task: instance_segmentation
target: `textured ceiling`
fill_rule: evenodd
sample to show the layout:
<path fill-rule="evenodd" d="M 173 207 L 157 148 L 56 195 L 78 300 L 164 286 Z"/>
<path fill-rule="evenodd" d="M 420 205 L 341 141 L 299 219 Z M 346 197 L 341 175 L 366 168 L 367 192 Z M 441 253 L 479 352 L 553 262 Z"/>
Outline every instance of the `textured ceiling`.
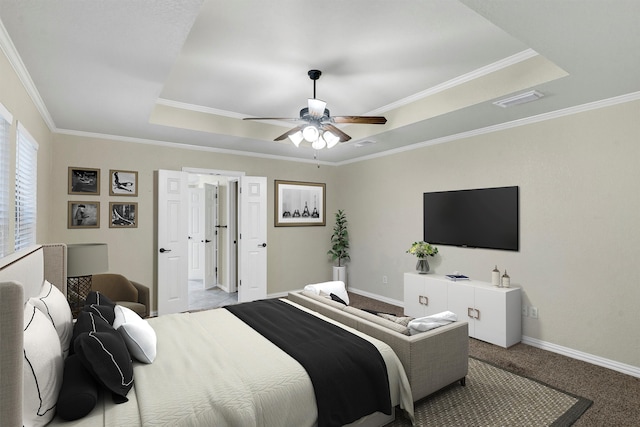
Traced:
<path fill-rule="evenodd" d="M 332 115 L 386 115 L 387 125 L 340 125 L 353 139 L 321 153 L 321 161 L 339 163 L 423 143 L 442 141 L 467 132 L 640 91 L 640 31 L 636 21 L 640 13 L 640 2 L 633 0 L 538 1 L 424 0 L 417 1 L 327 0 L 322 2 L 280 1 L 159 0 L 155 1 L 0 0 L 0 19 L 5 30 L 0 32 L 0 44 L 22 77 L 53 131 L 131 140 L 159 141 L 307 160 L 313 159 L 313 149 L 272 140 L 292 126 L 289 122 L 242 122 L 242 117 L 296 117 L 314 91 L 306 72 L 313 67 L 324 72 L 317 84 L 317 97 L 326 101 Z M 533 88 L 546 95 L 541 101 L 506 109 L 494 106 L 491 101 Z"/>

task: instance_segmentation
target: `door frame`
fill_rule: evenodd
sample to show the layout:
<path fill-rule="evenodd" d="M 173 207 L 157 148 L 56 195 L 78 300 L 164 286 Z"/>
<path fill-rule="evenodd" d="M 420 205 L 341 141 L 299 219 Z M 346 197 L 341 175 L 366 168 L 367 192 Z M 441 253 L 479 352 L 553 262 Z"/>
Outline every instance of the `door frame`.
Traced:
<path fill-rule="evenodd" d="M 225 262 L 222 268 L 225 273 L 225 280 L 228 286 L 223 286 L 227 292 L 232 293 L 237 292 L 238 278 L 238 271 L 237 269 L 239 261 L 237 254 L 238 245 L 237 240 L 237 235 L 231 237 L 231 228 L 228 228 L 229 234 L 226 246 L 223 250 L 230 254 L 235 255 L 225 257 Z M 181 171 L 191 174 L 212 175 L 227 177 L 229 183 L 235 181 L 239 188 L 239 181 L 241 177 L 246 176 L 246 172 L 242 171 L 223 170 L 202 168 L 186 167 L 182 167 Z M 228 222 L 233 214 L 235 221 L 233 232 L 237 233 L 237 227 L 239 224 L 239 211 L 236 206 L 231 206 L 231 203 L 236 203 L 239 201 L 237 194 L 232 196 L 229 191 L 227 191 L 225 207 L 225 215 Z M 231 196 L 234 199 L 230 200 Z M 217 281 L 220 282 L 220 277 Z"/>

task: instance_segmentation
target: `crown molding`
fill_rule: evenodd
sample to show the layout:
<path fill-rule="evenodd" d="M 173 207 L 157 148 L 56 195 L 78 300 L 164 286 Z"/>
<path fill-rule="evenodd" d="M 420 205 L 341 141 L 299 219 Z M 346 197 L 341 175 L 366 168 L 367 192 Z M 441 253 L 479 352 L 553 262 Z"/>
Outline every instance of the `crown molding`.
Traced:
<path fill-rule="evenodd" d="M 0 49 L 2 50 L 34 104 L 43 119 L 51 132 L 56 132 L 56 126 L 45 105 L 23 62 L 5 28 L 0 20 Z"/>
<path fill-rule="evenodd" d="M 381 107 L 367 113 L 367 115 L 372 115 L 381 114 L 401 107 L 468 82 L 473 81 L 482 77 L 529 59 L 539 55 L 537 52 L 531 49 L 527 49 L 518 53 L 493 63 L 457 77 L 448 81 L 394 102 Z"/>
<path fill-rule="evenodd" d="M 241 156 L 284 161 L 290 161 L 317 165 L 332 166 L 336 166 L 335 163 L 313 159 L 307 159 L 274 155 L 259 153 L 234 150 L 225 149 L 173 142 L 153 140 L 138 138 L 88 132 L 63 129 L 57 129 L 55 133 L 86 138 L 102 139 L 121 142 L 142 144 L 197 151 L 202 151 Z"/>
<path fill-rule="evenodd" d="M 451 135 L 422 142 L 354 159 L 336 163 L 337 166 L 388 156 L 429 146 L 457 140 L 491 133 L 536 123 L 576 114 L 608 107 L 634 101 L 640 100 L 640 91 L 622 95 L 615 97 L 588 103 L 538 115 L 524 118 L 456 134 Z"/>

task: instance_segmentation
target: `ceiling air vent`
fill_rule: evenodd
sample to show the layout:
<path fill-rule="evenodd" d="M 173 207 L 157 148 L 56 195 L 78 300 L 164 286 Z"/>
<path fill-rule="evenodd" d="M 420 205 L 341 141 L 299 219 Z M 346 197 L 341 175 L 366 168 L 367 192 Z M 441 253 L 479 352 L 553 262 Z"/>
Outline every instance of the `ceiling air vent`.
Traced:
<path fill-rule="evenodd" d="M 362 147 L 374 144 L 376 143 L 376 141 L 368 140 L 364 140 L 362 141 L 357 142 L 353 145 L 356 147 Z"/>
<path fill-rule="evenodd" d="M 493 102 L 494 105 L 504 108 L 511 107 L 517 105 L 526 103 L 538 100 L 545 95 L 535 90 L 532 90 L 527 92 L 506 98 Z"/>

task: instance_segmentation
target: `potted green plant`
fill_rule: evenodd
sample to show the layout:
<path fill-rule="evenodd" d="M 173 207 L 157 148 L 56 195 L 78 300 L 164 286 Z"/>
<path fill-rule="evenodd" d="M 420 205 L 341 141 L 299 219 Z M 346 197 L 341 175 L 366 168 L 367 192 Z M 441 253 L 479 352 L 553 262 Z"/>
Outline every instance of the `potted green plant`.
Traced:
<path fill-rule="evenodd" d="M 343 264 L 348 260 L 350 260 L 349 249 L 349 239 L 346 216 L 343 210 L 338 210 L 335 216 L 335 224 L 333 229 L 333 233 L 331 237 L 331 249 L 327 252 L 333 262 L 337 261 L 337 266 L 333 266 L 333 280 L 340 280 L 346 283 L 346 266 Z"/>

